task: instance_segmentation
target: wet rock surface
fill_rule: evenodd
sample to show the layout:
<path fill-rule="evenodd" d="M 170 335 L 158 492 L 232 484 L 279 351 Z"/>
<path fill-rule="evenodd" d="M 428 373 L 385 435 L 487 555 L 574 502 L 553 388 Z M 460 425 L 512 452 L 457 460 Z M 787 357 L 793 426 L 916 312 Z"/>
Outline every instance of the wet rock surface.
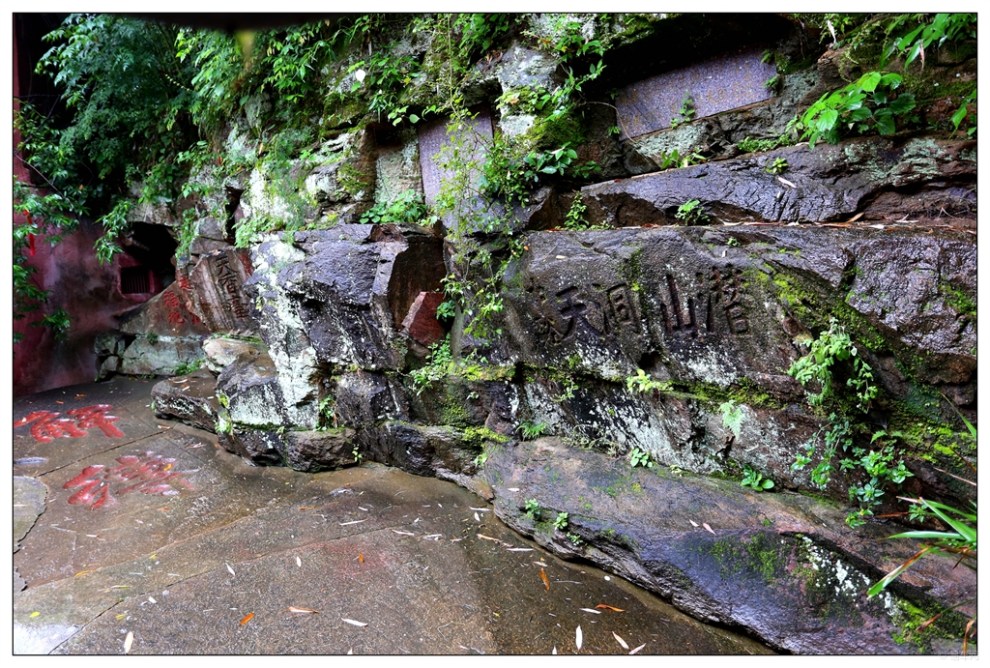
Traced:
<path fill-rule="evenodd" d="M 612 574 L 559 560 L 502 525 L 484 500 L 451 484 L 372 464 L 324 474 L 303 474 L 284 468 L 252 467 L 223 453 L 205 433 L 154 419 L 148 409 L 151 382 L 117 379 L 104 384 L 74 387 L 15 400 L 15 417 L 44 409 L 62 412 L 95 404 L 113 406 L 104 414 L 110 435 L 94 425 L 80 435 L 38 440 L 28 424 L 14 429 L 15 475 L 32 483 L 15 488 L 15 504 L 28 503 L 39 484 L 50 488 L 37 522 L 25 532 L 13 561 L 27 587 L 13 597 L 14 654 L 576 654 L 744 654 L 769 652 L 761 644 L 693 620 Z M 107 496 L 85 482 L 103 483 Z"/>
<path fill-rule="evenodd" d="M 555 439 L 542 439 L 492 451 L 482 475 L 492 485 L 496 513 L 514 528 L 565 556 L 589 558 L 671 599 L 680 608 L 699 618 L 746 629 L 778 650 L 804 654 L 897 654 L 918 652 L 918 646 L 904 642 L 907 613 L 898 594 L 869 599 L 864 592 L 889 566 L 911 557 L 915 547 L 898 541 L 874 541 L 887 533 L 881 526 L 867 530 L 871 540 L 843 526 L 841 509 L 799 495 L 760 495 L 734 483 L 656 468 L 630 468 L 628 461 L 568 447 Z M 955 569 L 949 558 L 917 563 L 904 582 L 933 596 L 967 601 L 976 581 L 973 571 Z M 927 651 L 957 653 L 959 647 L 935 639 Z M 540 507 L 535 515 L 521 512 L 531 499 Z M 552 524 L 559 513 L 567 513 L 563 530 Z"/>
<path fill-rule="evenodd" d="M 977 167 L 974 142 L 921 139 L 895 140 L 865 137 L 834 146 L 818 144 L 812 152 L 803 145 L 586 186 L 581 191 L 589 206 L 589 219 L 594 223 L 617 227 L 642 224 L 647 221 L 674 223 L 678 206 L 697 198 L 716 222 L 768 221 L 773 222 L 845 222 L 860 212 L 866 220 L 934 219 L 941 215 L 971 215 L 975 208 L 975 193 L 969 190 Z M 786 161 L 787 168 L 779 174 L 767 172 L 776 159 Z M 884 202 L 880 195 L 896 191 L 896 200 Z"/>

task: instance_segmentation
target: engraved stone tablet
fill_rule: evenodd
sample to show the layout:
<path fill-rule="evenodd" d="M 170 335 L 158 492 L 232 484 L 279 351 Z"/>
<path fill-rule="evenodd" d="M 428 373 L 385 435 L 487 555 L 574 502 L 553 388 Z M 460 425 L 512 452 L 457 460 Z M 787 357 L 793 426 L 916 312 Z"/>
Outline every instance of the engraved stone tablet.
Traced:
<path fill-rule="evenodd" d="M 693 100 L 693 118 L 700 118 L 769 99 L 773 95 L 766 85 L 767 80 L 776 74 L 775 66 L 761 62 L 762 51 L 751 50 L 740 53 L 725 55 L 681 69 L 667 72 L 642 80 L 623 89 L 615 100 L 624 140 L 671 127 L 672 121 L 680 116 L 686 98 Z"/>

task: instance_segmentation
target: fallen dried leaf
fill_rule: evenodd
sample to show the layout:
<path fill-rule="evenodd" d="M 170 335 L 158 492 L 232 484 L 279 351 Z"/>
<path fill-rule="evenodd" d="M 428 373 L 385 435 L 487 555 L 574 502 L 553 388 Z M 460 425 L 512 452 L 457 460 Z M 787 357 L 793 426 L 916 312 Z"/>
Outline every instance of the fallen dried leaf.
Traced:
<path fill-rule="evenodd" d="M 695 521 L 691 520 L 689 520 L 690 523 L 693 527 L 698 528 L 699 526 Z"/>
<path fill-rule="evenodd" d="M 357 560 L 359 563 L 363 564 L 365 560 L 363 554 L 364 553 L 359 553 Z"/>
<path fill-rule="evenodd" d="M 629 652 L 629 655 L 633 655 L 635 654 L 645 647 L 645 643 L 641 645 L 634 649 Z"/>
<path fill-rule="evenodd" d="M 411 532 L 406 531 L 396 530 L 393 529 L 392 531 L 397 534 L 402 535 L 411 536 L 415 536 L 415 534 Z"/>
<path fill-rule="evenodd" d="M 226 567 L 228 571 L 229 571 L 231 575 L 236 576 L 236 574 L 234 570 L 231 566 L 230 564 L 225 562 Z"/>
<path fill-rule="evenodd" d="M 613 631 L 612 634 L 616 640 L 620 645 L 623 649 L 628 650 L 629 648 L 626 642 L 626 641 Z"/>
<path fill-rule="evenodd" d="M 539 573 L 540 577 L 544 584 L 547 591 L 549 591 L 550 587 L 550 582 L 544 568 L 541 568 Z"/>
<path fill-rule="evenodd" d="M 254 617 L 256 615 L 252 612 L 251 612 L 247 614 L 240 620 L 240 625 L 244 625 L 251 621 Z"/>
<path fill-rule="evenodd" d="M 513 552 L 526 552 L 533 551 L 533 548 L 507 548 L 506 551 Z"/>
<path fill-rule="evenodd" d="M 598 610 L 587 608 L 580 608 L 580 610 L 591 613 L 596 614 L 602 614 L 600 610 Z"/>
<path fill-rule="evenodd" d="M 341 618 L 346 623 L 359 627 L 364 627 L 369 624 L 362 622 L 355 620 L 347 618 Z"/>
<path fill-rule="evenodd" d="M 42 614 L 38 611 L 34 611 L 30 614 L 30 618 L 36 618 L 40 616 Z"/>
<path fill-rule="evenodd" d="M 360 520 L 356 520 L 347 522 L 339 523 L 340 526 L 345 526 L 352 525 L 360 523 L 367 521 L 366 519 L 362 519 Z"/>
<path fill-rule="evenodd" d="M 580 650 L 582 646 L 583 642 L 583 634 L 581 628 L 579 624 L 576 629 L 575 639 L 576 647 Z"/>
<path fill-rule="evenodd" d="M 703 525 L 702 526 L 709 532 L 714 535 L 716 535 L 715 533 L 712 529 L 707 523 L 703 523 Z"/>
<path fill-rule="evenodd" d="M 859 212 L 845 222 L 847 223 L 851 223 L 855 222 L 861 218 L 862 218 L 865 213 L 866 212 Z"/>
<path fill-rule="evenodd" d="M 289 606 L 288 611 L 292 613 L 297 613 L 318 614 L 318 611 L 312 609 L 294 606 Z"/>
<path fill-rule="evenodd" d="M 134 638 L 132 631 L 128 631 L 124 641 L 124 654 L 128 654 L 132 646 Z"/>
<path fill-rule="evenodd" d="M 301 559 L 298 555 L 294 558 L 296 559 L 297 567 L 301 567 L 302 563 L 301 564 Z"/>
<path fill-rule="evenodd" d="M 788 180 L 783 178 L 784 177 L 777 176 L 777 180 L 784 185 L 785 185 L 793 189 L 798 187 L 794 184 L 794 183 Z"/>
<path fill-rule="evenodd" d="M 625 610 L 607 604 L 601 603 L 595 606 L 596 608 L 609 610 L 615 612 L 624 612 Z"/>

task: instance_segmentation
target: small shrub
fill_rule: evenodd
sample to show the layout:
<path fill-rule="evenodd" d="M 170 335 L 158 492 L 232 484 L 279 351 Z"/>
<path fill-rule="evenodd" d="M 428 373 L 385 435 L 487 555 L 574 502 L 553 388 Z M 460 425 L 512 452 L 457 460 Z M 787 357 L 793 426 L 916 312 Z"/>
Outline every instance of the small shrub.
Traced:
<path fill-rule="evenodd" d="M 630 463 L 632 468 L 640 467 L 649 468 L 653 468 L 654 464 L 649 453 L 641 450 L 637 448 L 633 448 L 630 453 Z"/>
<path fill-rule="evenodd" d="M 768 478 L 764 478 L 762 474 L 752 468 L 747 464 L 744 469 L 744 474 L 741 483 L 742 486 L 751 488 L 760 492 L 774 488 L 774 482 Z"/>
<path fill-rule="evenodd" d="M 685 202 L 679 206 L 675 214 L 675 218 L 687 224 L 703 224 L 709 221 L 710 217 L 699 200 L 692 199 Z"/>
<path fill-rule="evenodd" d="M 542 507 L 536 499 L 526 499 L 524 507 L 525 515 L 532 520 L 538 520 L 542 512 Z"/>

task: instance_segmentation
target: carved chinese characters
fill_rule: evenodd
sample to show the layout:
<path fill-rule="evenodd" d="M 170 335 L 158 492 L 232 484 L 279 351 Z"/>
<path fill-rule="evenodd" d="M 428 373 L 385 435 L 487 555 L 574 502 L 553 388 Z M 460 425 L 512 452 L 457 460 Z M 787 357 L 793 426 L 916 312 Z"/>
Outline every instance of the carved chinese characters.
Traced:
<path fill-rule="evenodd" d="M 761 270 L 754 266 L 742 248 L 702 238 L 704 232 L 673 228 L 615 230 L 606 237 L 582 233 L 538 232 L 527 236 L 528 251 L 508 278 L 508 324 L 516 349 L 526 363 L 541 367 L 576 369 L 611 379 L 643 369 L 688 382 L 730 382 L 737 377 L 755 374 L 781 375 L 788 365 L 792 339 L 782 328 L 778 309 L 764 282 L 755 280 Z"/>

